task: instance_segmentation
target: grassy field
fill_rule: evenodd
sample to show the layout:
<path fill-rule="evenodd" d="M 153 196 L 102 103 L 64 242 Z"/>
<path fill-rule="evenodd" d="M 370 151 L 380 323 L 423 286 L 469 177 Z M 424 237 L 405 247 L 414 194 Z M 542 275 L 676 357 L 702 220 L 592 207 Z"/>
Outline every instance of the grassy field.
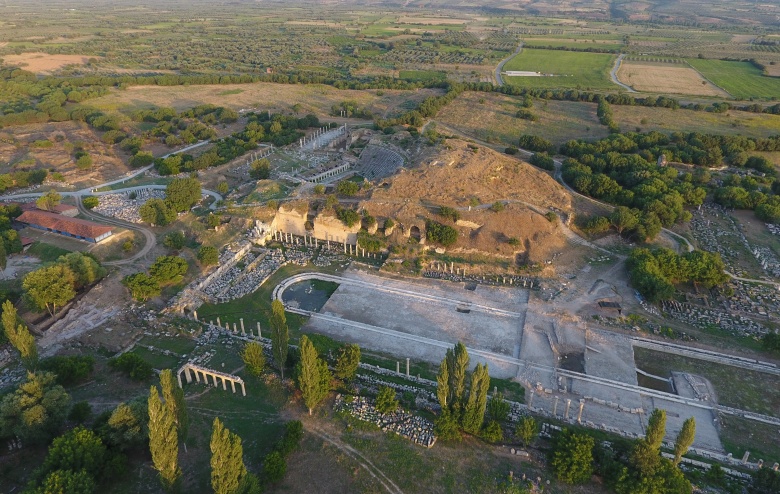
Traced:
<path fill-rule="evenodd" d="M 399 73 L 399 78 L 404 80 L 413 81 L 442 81 L 446 79 L 447 75 L 446 72 L 425 70 L 401 70 Z"/>
<path fill-rule="evenodd" d="M 609 54 L 604 54 L 534 49 L 525 49 L 505 64 L 504 70 L 533 71 L 548 74 L 554 74 L 554 77 L 506 77 L 507 82 L 514 85 L 529 87 L 599 89 L 618 89 L 611 81 L 609 74 L 616 56 Z"/>
<path fill-rule="evenodd" d="M 720 438 L 726 451 L 732 453 L 734 458 L 741 458 L 746 450 L 751 452 L 750 460 L 764 459 L 765 464 L 772 464 L 780 459 L 780 432 L 776 426 L 761 423 L 735 416 L 720 414 L 721 423 Z"/>
<path fill-rule="evenodd" d="M 689 132 L 693 130 L 704 133 L 721 134 L 735 134 L 750 137 L 766 137 L 777 135 L 780 131 L 780 116 L 767 114 L 759 114 L 747 112 L 731 111 L 721 114 L 701 111 L 677 110 L 636 106 L 628 106 L 612 105 L 614 119 L 623 131 L 634 131 L 638 126 L 643 132 L 656 131 L 667 133 L 680 131 Z"/>
<path fill-rule="evenodd" d="M 733 97 L 741 99 L 758 98 L 765 99 L 780 98 L 780 79 L 763 76 L 760 70 L 748 62 L 723 61 L 719 60 L 688 59 L 688 62 L 706 78 L 730 93 Z"/>
<path fill-rule="evenodd" d="M 642 62 L 623 62 L 618 72 L 618 79 L 638 91 L 666 94 L 682 94 L 708 96 L 729 97 L 727 94 L 702 77 L 698 72 L 686 65 Z"/>
<path fill-rule="evenodd" d="M 70 251 L 47 243 L 39 242 L 35 242 L 28 248 L 27 254 L 37 257 L 43 262 L 54 262 L 61 256 L 70 253 Z"/>
<path fill-rule="evenodd" d="M 719 404 L 765 414 L 776 414 L 780 407 L 780 389 L 777 385 L 777 377 L 772 375 L 718 364 L 710 362 L 639 348 L 634 348 L 636 366 L 647 372 L 663 377 L 669 376 L 672 371 L 688 372 L 702 376 L 710 381 L 715 390 Z"/>
<path fill-rule="evenodd" d="M 521 100 L 515 97 L 493 94 L 468 92 L 461 95 L 439 112 L 437 119 L 442 123 L 476 138 L 490 142 L 516 146 L 519 135 L 530 134 L 541 136 L 557 144 L 576 138 L 598 139 L 607 136 L 607 129 L 598 123 L 595 104 L 557 101 L 534 101 L 534 107 L 529 110 L 539 118 L 534 122 L 518 118 L 514 116 L 521 107 Z"/>

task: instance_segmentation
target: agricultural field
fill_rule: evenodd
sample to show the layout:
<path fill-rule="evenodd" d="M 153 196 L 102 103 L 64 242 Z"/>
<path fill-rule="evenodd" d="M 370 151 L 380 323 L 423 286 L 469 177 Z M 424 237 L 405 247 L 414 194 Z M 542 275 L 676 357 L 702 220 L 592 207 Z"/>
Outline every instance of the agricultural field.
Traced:
<path fill-rule="evenodd" d="M 265 83 L 251 84 L 180 86 L 132 86 L 124 90 L 116 90 L 105 96 L 88 101 L 90 106 L 107 112 L 118 111 L 130 114 L 133 110 L 166 106 L 181 111 L 202 104 L 211 104 L 228 107 L 238 110 L 245 109 L 290 113 L 294 104 L 299 104 L 298 115 L 312 113 L 324 119 L 330 117 L 332 106 L 348 100 L 368 109 L 373 114 L 381 118 L 391 118 L 406 111 L 407 107 L 415 106 L 426 97 L 441 94 L 442 90 L 424 89 L 414 91 L 384 90 L 380 92 L 373 90 L 340 90 L 326 85 L 297 85 Z"/>
<path fill-rule="evenodd" d="M 507 146 L 516 146 L 519 135 L 528 134 L 541 136 L 558 145 L 569 140 L 579 138 L 597 139 L 608 136 L 608 130 L 597 120 L 595 104 L 574 102 L 534 100 L 534 107 L 529 110 L 539 119 L 532 121 L 517 118 L 516 114 L 521 107 L 522 100 L 516 97 L 486 93 L 466 92 L 442 109 L 437 117 L 438 121 L 465 134 L 488 142 L 501 143 Z"/>
<path fill-rule="evenodd" d="M 527 87 L 597 89 L 618 89 L 610 80 L 609 73 L 616 57 L 609 54 L 573 52 L 555 50 L 524 49 L 521 53 L 517 55 L 505 64 L 504 71 L 525 71 L 540 72 L 552 76 L 534 77 L 506 77 L 509 84 Z"/>
<path fill-rule="evenodd" d="M 775 99 L 780 98 L 780 79 L 764 76 L 760 70 L 748 62 L 738 62 L 715 60 L 689 59 L 688 62 L 706 78 L 727 91 L 735 98 L 742 99 L 758 98 L 763 99 Z"/>
<path fill-rule="evenodd" d="M 623 131 L 632 131 L 639 127 L 643 132 L 658 131 L 667 133 L 676 132 L 689 132 L 694 131 L 715 134 L 734 134 L 752 137 L 767 137 L 780 134 L 780 116 L 768 114 L 761 114 L 731 110 L 726 113 L 715 113 L 680 109 L 654 108 L 638 106 L 611 105 L 614 119 Z"/>
<path fill-rule="evenodd" d="M 30 52 L 18 55 L 6 55 L 2 57 L 2 62 L 9 65 L 19 66 L 29 71 L 37 74 L 48 75 L 64 67 L 74 65 L 78 66 L 83 65 L 88 65 L 91 57 L 79 55 L 51 54 L 40 52 Z"/>
<path fill-rule="evenodd" d="M 705 96 L 728 97 L 728 94 L 705 79 L 695 70 L 685 65 L 631 62 L 623 61 L 617 74 L 620 81 L 638 91 L 665 94 L 679 94 Z"/>

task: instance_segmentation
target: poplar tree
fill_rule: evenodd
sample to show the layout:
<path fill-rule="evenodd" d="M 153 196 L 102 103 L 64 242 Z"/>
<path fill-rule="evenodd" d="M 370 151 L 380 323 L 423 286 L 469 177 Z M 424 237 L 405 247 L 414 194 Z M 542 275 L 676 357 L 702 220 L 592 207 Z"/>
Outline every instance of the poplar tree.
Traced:
<path fill-rule="evenodd" d="M 174 415 L 162 402 L 156 387 L 151 385 L 148 403 L 149 417 L 149 439 L 150 449 L 154 466 L 159 473 L 160 479 L 164 489 L 169 492 L 176 491 L 180 480 L 181 471 L 178 465 L 178 448 L 177 433 Z"/>
<path fill-rule="evenodd" d="M 258 343 L 250 340 L 244 347 L 240 354 L 241 358 L 250 374 L 257 376 L 262 375 L 265 365 L 265 357 L 262 346 Z"/>
<path fill-rule="evenodd" d="M 210 445 L 210 449 L 212 454 L 210 463 L 211 467 L 211 484 L 215 494 L 235 494 L 241 485 L 243 479 L 247 474 L 246 468 L 243 461 L 243 451 L 242 442 L 239 436 L 229 431 L 218 418 L 214 418 L 213 429 Z"/>
<path fill-rule="evenodd" d="M 449 377 L 450 407 L 455 414 L 459 416 L 463 409 L 466 386 L 466 376 L 470 359 L 466 347 L 459 341 L 453 349 L 448 350 L 447 354 Z"/>
<path fill-rule="evenodd" d="M 303 396 L 304 402 L 309 412 L 310 416 L 314 408 L 326 397 L 330 387 L 331 375 L 326 363 L 318 357 L 318 353 L 314 346 L 306 335 L 302 335 L 299 343 L 300 357 L 298 365 L 298 384 Z"/>
<path fill-rule="evenodd" d="M 442 360 L 439 371 L 437 375 L 437 388 L 436 392 L 439 403 L 443 411 L 448 410 L 450 390 L 449 387 L 449 379 L 448 360 L 446 357 Z"/>
<path fill-rule="evenodd" d="M 650 416 L 646 432 L 645 440 L 652 449 L 659 451 L 664 438 L 666 426 L 666 411 L 662 409 L 654 409 Z"/>
<path fill-rule="evenodd" d="M 480 430 L 484 421 L 487 399 L 487 394 L 489 389 L 490 379 L 487 365 L 478 364 L 471 375 L 471 381 L 468 399 L 464 410 L 462 421 L 462 426 L 465 431 L 472 434 L 477 434 Z"/>
<path fill-rule="evenodd" d="M 272 347 L 272 353 L 274 361 L 280 371 L 281 377 L 284 380 L 284 369 L 288 354 L 289 340 L 289 330 L 286 321 L 286 317 L 283 304 L 278 300 L 273 300 L 271 307 L 271 316 L 270 320 Z"/>
<path fill-rule="evenodd" d="M 23 364 L 29 370 L 34 370 L 37 364 L 38 358 L 37 348 L 34 337 L 23 324 L 18 324 L 17 310 L 8 299 L 2 304 L 2 323 L 5 334 L 9 341 L 19 353 Z"/>
<path fill-rule="evenodd" d="M 183 389 L 180 388 L 170 369 L 164 369 L 160 374 L 160 380 L 163 398 L 165 401 L 165 405 L 174 418 L 178 434 L 178 439 L 182 441 L 186 439 L 189 423 L 189 419 L 184 398 Z"/>
<path fill-rule="evenodd" d="M 360 347 L 355 344 L 342 346 L 336 363 L 335 370 L 336 377 L 345 381 L 351 381 L 355 376 L 360 362 L 361 354 Z"/>
<path fill-rule="evenodd" d="M 696 425 L 694 417 L 690 417 L 685 421 L 681 430 L 677 435 L 674 446 L 674 465 L 678 465 L 683 455 L 687 453 L 688 450 L 694 441 L 696 432 Z"/>

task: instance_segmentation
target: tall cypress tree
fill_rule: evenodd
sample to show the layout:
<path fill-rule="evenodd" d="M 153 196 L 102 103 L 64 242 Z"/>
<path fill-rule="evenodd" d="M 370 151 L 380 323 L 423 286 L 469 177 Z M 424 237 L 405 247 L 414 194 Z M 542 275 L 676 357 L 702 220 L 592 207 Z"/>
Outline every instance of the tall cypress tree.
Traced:
<path fill-rule="evenodd" d="M 489 389 L 490 381 L 487 365 L 478 364 L 472 373 L 468 400 L 464 410 L 462 421 L 462 426 L 465 431 L 472 434 L 476 434 L 481 430 L 484 419 L 487 401 L 487 394 Z"/>
<path fill-rule="evenodd" d="M 151 386 L 148 403 L 149 417 L 149 437 L 150 449 L 155 469 L 158 471 L 164 489 L 169 492 L 175 491 L 178 487 L 181 475 L 181 471 L 178 465 L 178 446 L 176 426 L 174 416 L 161 400 L 156 386 Z"/>
<path fill-rule="evenodd" d="M 678 465 L 682 457 L 688 450 L 695 440 L 696 428 L 695 417 L 691 417 L 686 419 L 681 429 L 676 438 L 674 446 L 674 464 Z"/>
<path fill-rule="evenodd" d="M 174 418 L 178 434 L 178 439 L 182 441 L 186 439 L 189 425 L 189 419 L 188 414 L 184 400 L 184 395 L 183 391 L 179 386 L 170 369 L 164 369 L 160 374 L 160 380 L 163 398 L 166 406 Z"/>
<path fill-rule="evenodd" d="M 304 402 L 309 412 L 310 416 L 314 408 L 326 397 L 330 387 L 331 375 L 326 363 L 318 357 L 318 353 L 314 346 L 306 335 L 302 335 L 299 343 L 300 357 L 298 365 L 298 384 L 303 396 Z"/>
<path fill-rule="evenodd" d="M 6 300 L 2 306 L 2 323 L 5 334 L 7 338 L 14 348 L 20 353 L 20 357 L 25 367 L 29 370 L 34 370 L 38 361 L 38 357 L 37 348 L 34 337 L 29 331 L 27 327 L 22 324 L 17 324 L 19 320 L 17 315 L 17 311 L 10 301 Z"/>
<path fill-rule="evenodd" d="M 666 411 L 662 409 L 655 409 L 651 414 L 647 425 L 645 440 L 650 447 L 654 450 L 659 451 L 665 435 L 666 421 Z"/>
<path fill-rule="evenodd" d="M 449 381 L 448 358 L 445 356 L 441 363 L 439 371 L 437 375 L 437 388 L 436 392 L 439 403 L 443 411 L 448 410 L 450 390 L 449 387 Z"/>
<path fill-rule="evenodd" d="M 230 432 L 216 417 L 213 424 L 213 430 L 210 445 L 211 455 L 211 484 L 215 494 L 235 494 L 247 472 L 243 460 L 243 449 L 240 437 Z"/>
<path fill-rule="evenodd" d="M 449 390 L 451 394 L 450 402 L 450 406 L 455 416 L 459 418 L 464 406 L 466 386 L 466 376 L 470 359 L 466 347 L 459 341 L 453 349 L 447 350 L 448 368 L 450 376 L 450 381 Z"/>
<path fill-rule="evenodd" d="M 284 369 L 287 359 L 289 343 L 289 332 L 286 320 L 286 316 L 282 302 L 278 300 L 273 300 L 271 307 L 271 315 L 270 319 L 272 348 L 272 353 L 275 363 L 280 371 L 282 380 L 284 378 Z"/>

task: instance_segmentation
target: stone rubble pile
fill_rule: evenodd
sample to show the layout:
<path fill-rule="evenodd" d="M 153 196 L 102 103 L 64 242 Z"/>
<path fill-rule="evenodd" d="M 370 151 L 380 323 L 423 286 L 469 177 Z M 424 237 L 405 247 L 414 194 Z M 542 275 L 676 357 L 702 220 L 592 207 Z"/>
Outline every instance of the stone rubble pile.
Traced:
<path fill-rule="evenodd" d="M 479 275 L 451 273 L 445 270 L 433 270 L 429 269 L 422 272 L 422 276 L 426 278 L 437 279 L 458 282 L 483 284 L 493 286 L 503 286 L 508 285 L 531 289 L 540 289 L 541 287 L 539 279 L 535 278 L 517 275 Z"/>
<path fill-rule="evenodd" d="M 373 423 L 386 432 L 393 432 L 419 445 L 430 448 L 435 444 L 436 440 L 433 430 L 433 423 L 421 417 L 409 413 L 400 408 L 395 412 L 387 414 L 378 413 L 374 405 L 374 401 L 368 398 L 358 396 L 349 401 L 338 393 L 333 408 L 338 412 L 345 412 L 362 421 Z"/>
<path fill-rule="evenodd" d="M 723 301 L 723 305 L 726 310 L 731 313 L 739 312 L 758 315 L 759 316 L 780 319 L 780 291 L 773 287 L 768 285 L 743 282 L 738 280 L 732 280 L 729 285 L 733 291 L 733 295 L 727 298 Z"/>
<path fill-rule="evenodd" d="M 404 165 L 404 158 L 396 152 L 386 148 L 369 144 L 362 152 L 358 164 L 358 173 L 368 180 L 372 180 L 386 177 L 394 174 Z"/>
<path fill-rule="evenodd" d="M 690 304 L 673 301 L 663 301 L 662 306 L 665 315 L 695 327 L 706 329 L 714 325 L 732 334 L 741 336 L 750 335 L 759 335 L 767 333 L 770 329 L 746 317 L 718 309 L 701 307 Z"/>
<path fill-rule="evenodd" d="M 224 298 L 230 300 L 237 299 L 254 292 L 260 287 L 265 280 L 286 263 L 281 253 L 278 249 L 264 251 L 266 255 L 249 270 L 244 272 L 243 276 L 235 280 L 227 290 L 220 294 L 220 298 Z"/>
<path fill-rule="evenodd" d="M 129 192 L 110 194 L 99 196 L 99 205 L 93 209 L 94 212 L 106 216 L 134 223 L 140 223 L 141 219 L 139 212 L 139 208 L 148 200 L 154 198 L 165 199 L 165 191 L 157 189 L 141 189 L 134 192 L 136 194 L 135 199 L 131 199 Z"/>

